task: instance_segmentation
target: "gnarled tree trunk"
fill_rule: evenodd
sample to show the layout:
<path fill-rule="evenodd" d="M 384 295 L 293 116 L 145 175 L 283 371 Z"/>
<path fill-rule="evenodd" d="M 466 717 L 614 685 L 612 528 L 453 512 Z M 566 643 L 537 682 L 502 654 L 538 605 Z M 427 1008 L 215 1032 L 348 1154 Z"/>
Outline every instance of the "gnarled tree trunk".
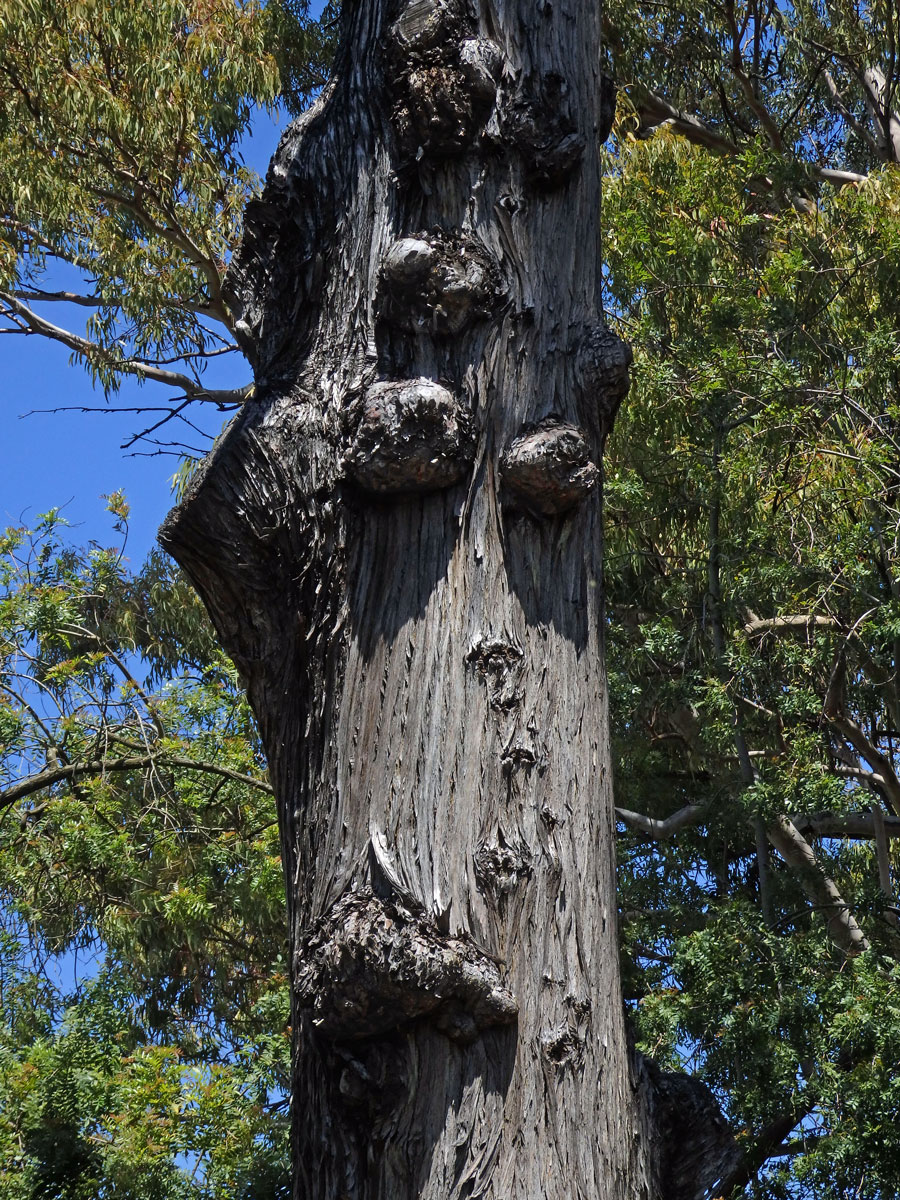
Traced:
<path fill-rule="evenodd" d="M 600 146 L 609 129 L 612 99 L 600 69 L 600 8 L 583 0 L 346 0 L 342 49 L 327 94 L 284 135 L 231 274 L 232 305 L 257 373 L 257 391 L 163 529 L 162 540 L 194 580 L 250 689 L 279 803 L 292 935 L 295 1026 L 294 1118 L 296 1197 L 306 1200 L 433 1200 L 482 1195 L 511 1200 L 701 1196 L 723 1163 L 698 1151 L 689 1170 L 675 1168 L 671 1119 L 653 1120 L 667 1094 L 633 1066 L 626 1041 L 618 981 L 612 811 L 603 665 L 599 465 L 605 436 L 627 386 L 628 350 L 605 329 L 600 308 Z M 696 1132 L 710 1140 L 709 1113 Z"/>

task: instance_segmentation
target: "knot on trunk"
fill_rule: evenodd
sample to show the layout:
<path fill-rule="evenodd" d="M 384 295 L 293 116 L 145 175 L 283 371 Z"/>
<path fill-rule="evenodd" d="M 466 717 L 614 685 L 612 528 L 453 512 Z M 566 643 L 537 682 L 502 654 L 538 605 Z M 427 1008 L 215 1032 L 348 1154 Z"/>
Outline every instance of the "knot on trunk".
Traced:
<path fill-rule="evenodd" d="M 500 471 L 503 497 L 509 507 L 536 516 L 556 516 L 566 513 L 582 501 L 594 488 L 600 474 L 591 459 L 588 444 L 582 432 L 575 427 L 550 418 L 512 442 L 502 457 Z"/>
<path fill-rule="evenodd" d="M 575 380 L 578 393 L 579 410 L 586 425 L 591 431 L 604 436 L 610 432 L 617 412 L 630 387 L 630 369 L 633 359 L 631 346 L 603 325 L 597 325 L 586 332 L 577 346 L 575 360 Z"/>
<path fill-rule="evenodd" d="M 522 701 L 521 683 L 525 665 L 525 655 L 522 647 L 507 640 L 496 638 L 479 638 L 466 655 L 466 664 L 480 675 L 485 682 L 491 707 L 498 711 L 508 711 L 517 707 Z"/>
<path fill-rule="evenodd" d="M 500 831 L 496 841 L 482 843 L 474 854 L 474 868 L 476 880 L 481 891 L 500 897 L 508 895 L 524 880 L 532 875 L 532 854 L 523 842 L 509 844 Z"/>
<path fill-rule="evenodd" d="M 495 102 L 502 55 L 498 47 L 489 40 L 472 36 L 476 31 L 464 4 L 451 0 L 411 0 L 390 31 L 389 58 L 400 98 L 393 113 L 403 151 L 416 157 L 448 158 L 463 152 L 486 122 Z"/>
<path fill-rule="evenodd" d="M 442 1032 L 455 1040 L 471 1041 L 485 1029 L 514 1022 L 519 1008 L 512 993 L 505 987 L 497 964 L 469 941 L 442 935 L 432 923 L 414 915 L 398 904 L 382 901 L 370 892 L 345 894 L 305 938 L 296 961 L 296 995 L 300 1007 L 310 1010 L 313 1027 L 331 1039 L 355 1039 L 380 1035 L 421 1018 L 429 1017 Z"/>
<path fill-rule="evenodd" d="M 586 142 L 569 113 L 566 100 L 567 86 L 562 76 L 551 74 L 543 77 L 537 95 L 519 95 L 509 100 L 502 114 L 501 130 L 510 143 L 522 156 L 526 181 L 539 188 L 552 189 L 563 185 L 578 167 L 584 154 Z"/>
<path fill-rule="evenodd" d="M 337 1078 L 337 1089 L 341 1104 L 362 1121 L 372 1122 L 381 1120 L 397 1109 L 408 1095 L 409 1082 L 405 1058 L 392 1038 L 381 1041 L 368 1041 L 352 1043 L 331 1043 L 327 1048 L 326 1058 L 332 1079 Z"/>
<path fill-rule="evenodd" d="M 436 230 L 397 240 L 389 247 L 383 259 L 381 274 L 382 314 L 387 321 L 408 331 L 456 335 L 475 320 L 489 316 L 505 291 L 496 261 L 486 248 L 470 238 Z"/>
<path fill-rule="evenodd" d="M 584 1035 L 569 1025 L 562 1025 L 555 1029 L 545 1031 L 540 1038 L 540 1046 L 542 1058 L 549 1068 L 561 1072 L 567 1068 L 577 1068 L 583 1062 L 586 1048 Z"/>
<path fill-rule="evenodd" d="M 462 477 L 472 460 L 474 449 L 474 435 L 470 416 L 448 389 L 428 379 L 422 378 L 397 382 L 381 382 L 371 385 L 350 414 L 356 429 L 343 462 L 349 477 L 366 491 L 384 494 L 423 493 L 451 486 Z"/>
<path fill-rule="evenodd" d="M 226 275 L 222 294 L 234 318 L 236 341 L 261 375 L 267 370 L 282 351 L 294 357 L 308 345 L 317 325 L 328 252 L 335 234 L 325 216 L 331 205 L 326 197 L 330 184 L 322 179 L 318 194 L 310 190 L 300 203 L 301 185 L 281 178 L 270 185 L 264 198 L 251 199 L 245 209 L 242 239 Z M 267 348 L 261 357 L 261 345 Z"/>

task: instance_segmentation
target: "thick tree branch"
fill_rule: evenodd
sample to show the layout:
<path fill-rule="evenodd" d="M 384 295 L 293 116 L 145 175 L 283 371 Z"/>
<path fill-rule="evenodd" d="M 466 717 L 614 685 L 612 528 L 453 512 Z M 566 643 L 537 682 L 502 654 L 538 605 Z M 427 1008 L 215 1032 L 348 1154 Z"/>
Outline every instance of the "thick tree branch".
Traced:
<path fill-rule="evenodd" d="M 868 949 L 869 943 L 831 878 L 825 874 L 811 847 L 793 823 L 786 816 L 777 816 L 767 822 L 766 831 L 770 841 L 785 862 L 797 869 L 800 880 L 810 900 L 825 910 L 828 929 L 834 943 L 848 955 L 854 956 Z"/>
<path fill-rule="evenodd" d="M 798 870 L 801 882 L 810 900 L 826 911 L 829 932 L 835 944 L 847 954 L 855 955 L 868 948 L 868 942 L 832 879 L 824 873 L 811 847 L 795 824 L 785 816 L 779 816 L 766 823 L 766 835 L 785 862 Z M 656 820 L 641 814 L 617 808 L 615 816 L 629 827 L 658 840 L 665 840 L 682 828 L 697 824 L 703 812 L 702 806 L 687 805 L 665 820 Z M 832 819 L 829 813 L 820 818 L 806 818 L 806 826 L 825 836 L 834 835 L 831 831 L 869 838 L 877 837 L 872 816 Z M 900 836 L 900 819 L 891 828 L 891 836 Z M 851 829 L 863 831 L 855 834 L 848 834 Z"/>
<path fill-rule="evenodd" d="M 704 811 L 701 805 L 687 805 L 665 819 L 654 819 L 643 814 L 617 807 L 614 812 L 617 818 L 630 828 L 658 840 L 666 840 L 681 829 L 698 823 Z"/>
<path fill-rule="evenodd" d="M 776 1157 L 783 1153 L 784 1143 L 796 1127 L 813 1108 L 813 1102 L 807 1099 L 798 1102 L 796 1108 L 778 1118 L 762 1129 L 755 1139 L 751 1148 L 746 1151 L 741 1161 L 732 1173 L 718 1183 L 716 1196 L 731 1197 L 738 1188 L 743 1188 L 754 1180 L 758 1172 L 770 1158 Z"/>
<path fill-rule="evenodd" d="M 740 151 L 738 145 L 730 139 L 714 130 L 694 116 L 679 109 L 655 92 L 649 91 L 643 93 L 635 109 L 643 124 L 650 127 L 665 123 L 669 125 L 673 130 L 694 144 L 721 154 L 734 155 Z"/>
<path fill-rule="evenodd" d="M 896 710 L 893 697 L 894 679 L 874 658 L 854 627 L 848 628 L 832 616 L 804 613 L 780 615 L 770 618 L 762 618 L 748 611 L 748 619 L 743 628 L 748 636 L 760 636 L 767 633 L 784 634 L 803 632 L 809 633 L 815 629 L 833 631 L 842 637 L 846 645 L 850 646 L 874 686 L 889 692 L 885 699 L 893 720 L 900 725 L 900 714 Z"/>
<path fill-rule="evenodd" d="M 893 908 L 894 897 L 889 845 L 884 815 L 879 805 L 872 810 L 873 827 L 875 832 L 875 842 L 879 876 L 879 884 L 882 892 L 888 902 L 885 914 L 886 919 L 896 927 L 898 923 L 897 915 Z"/>
<path fill-rule="evenodd" d="M 735 155 L 741 151 L 738 144 L 710 127 L 696 117 L 675 107 L 657 93 L 648 91 L 642 94 L 635 107 L 642 124 L 648 129 L 664 123 L 693 144 L 720 154 Z M 818 180 L 838 186 L 864 183 L 868 179 L 866 175 L 851 171 L 824 167 L 814 164 L 804 164 Z"/>
<path fill-rule="evenodd" d="M 808 630 L 815 628 L 825 628 L 830 630 L 839 629 L 837 622 L 831 617 L 809 614 L 791 614 L 769 618 L 761 618 L 754 615 L 744 624 L 744 631 L 751 636 L 767 632 Z"/>
<path fill-rule="evenodd" d="M 870 66 L 856 70 L 857 78 L 863 89 L 866 103 L 875 125 L 879 132 L 878 141 L 882 156 L 886 162 L 900 162 L 900 117 L 891 111 L 885 74 L 878 67 Z"/>
<path fill-rule="evenodd" d="M 846 814 L 823 811 L 818 813 L 795 815 L 791 820 L 800 834 L 826 838 L 843 838 L 851 840 L 875 840 L 876 834 L 872 811 Z M 669 818 L 658 820 L 636 812 L 620 809 L 615 810 L 617 818 L 630 829 L 658 840 L 665 840 L 682 829 L 699 824 L 703 810 L 702 806 L 688 805 L 678 811 Z M 890 839 L 900 838 L 900 817 L 883 814 L 883 823 L 886 836 Z"/>

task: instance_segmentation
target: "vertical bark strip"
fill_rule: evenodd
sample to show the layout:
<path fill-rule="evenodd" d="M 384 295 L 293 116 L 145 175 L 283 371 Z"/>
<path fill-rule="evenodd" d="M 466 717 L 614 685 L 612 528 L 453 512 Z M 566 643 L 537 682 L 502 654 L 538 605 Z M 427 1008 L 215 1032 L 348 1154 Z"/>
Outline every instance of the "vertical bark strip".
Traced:
<path fill-rule="evenodd" d="M 284 134 L 230 277 L 230 300 L 257 373 L 257 391 L 163 530 L 162 541 L 193 578 L 246 681 L 261 727 L 279 805 L 293 944 L 295 1027 L 294 1134 L 297 1200 L 445 1200 L 456 1197 L 622 1200 L 669 1195 L 626 1043 L 618 981 L 612 809 L 601 629 L 600 456 L 626 382 L 630 353 L 605 329 L 600 308 L 599 147 L 609 128 L 611 96 L 600 72 L 600 9 L 580 0 L 348 0 L 336 75 L 318 104 Z"/>

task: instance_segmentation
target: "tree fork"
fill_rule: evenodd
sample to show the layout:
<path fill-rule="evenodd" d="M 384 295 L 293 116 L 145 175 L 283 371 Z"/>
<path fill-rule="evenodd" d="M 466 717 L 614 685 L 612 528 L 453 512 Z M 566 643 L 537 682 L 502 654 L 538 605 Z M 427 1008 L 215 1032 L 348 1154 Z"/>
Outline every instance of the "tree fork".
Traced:
<path fill-rule="evenodd" d="M 248 206 L 244 239 L 226 283 L 237 331 L 255 367 L 257 389 L 163 527 L 160 539 L 193 579 L 246 682 L 264 742 L 279 809 L 293 957 L 295 1197 L 299 1200 L 447 1200 L 451 1196 L 697 1200 L 735 1161 L 728 1130 L 703 1117 L 703 1168 L 676 1169 L 685 1131 L 660 1115 L 677 1089 L 637 1065 L 626 1041 L 618 977 L 613 817 L 603 661 L 599 459 L 624 391 L 631 354 L 606 328 L 600 306 L 599 147 L 611 123 L 611 91 L 600 70 L 600 10 L 578 0 L 360 0 L 346 4 L 336 72 L 320 101 L 284 133 L 261 198 Z"/>

